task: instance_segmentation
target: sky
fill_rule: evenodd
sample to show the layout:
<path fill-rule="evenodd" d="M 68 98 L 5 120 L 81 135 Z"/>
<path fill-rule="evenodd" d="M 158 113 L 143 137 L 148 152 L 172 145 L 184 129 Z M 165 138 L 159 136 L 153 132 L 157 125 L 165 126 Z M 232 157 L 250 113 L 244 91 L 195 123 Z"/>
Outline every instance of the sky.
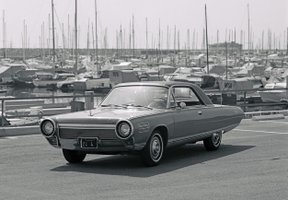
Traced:
<path fill-rule="evenodd" d="M 135 26 L 135 48 L 146 48 L 146 18 L 148 26 L 148 48 L 152 48 L 156 47 L 160 44 L 161 48 L 173 48 L 174 44 L 174 30 L 176 26 L 176 35 L 179 34 L 179 43 L 181 48 L 190 47 L 200 48 L 203 43 L 203 30 L 205 27 L 205 3 L 207 10 L 207 15 L 209 43 L 213 43 L 217 42 L 217 30 L 218 32 L 218 41 L 221 42 L 234 40 L 247 46 L 248 42 L 248 10 L 250 15 L 251 39 L 255 47 L 264 41 L 263 45 L 268 45 L 268 30 L 270 30 L 272 37 L 273 45 L 285 48 L 287 40 L 288 14 L 288 0 L 97 0 L 98 22 L 98 44 L 99 48 L 107 47 L 114 48 L 118 47 L 122 44 L 123 49 L 133 45 L 129 42 L 130 27 L 133 15 Z M 49 37 L 48 17 L 51 12 L 51 0 L 0 0 L 0 10 L 1 14 L 0 19 L 0 48 L 7 47 L 23 47 L 22 37 L 27 39 L 26 46 L 32 48 L 53 46 L 51 36 Z M 56 47 L 60 48 L 64 46 L 68 47 L 72 47 L 72 30 L 74 26 L 74 22 L 75 0 L 54 0 L 55 14 Z M 78 26 L 79 48 L 87 48 L 88 28 L 89 23 L 89 30 L 90 48 L 92 48 L 92 24 L 95 31 L 95 0 L 78 0 L 78 4 L 77 8 L 78 12 Z M 119 31 L 121 26 L 122 28 L 122 43 L 120 44 L 120 40 Z M 5 38 L 3 32 L 3 18 L 6 24 L 5 33 Z M 27 28 L 27 36 L 25 37 L 24 30 L 24 20 Z M 70 34 L 68 37 L 68 23 L 70 26 Z M 41 32 L 41 24 L 45 28 Z M 160 41 L 159 38 L 159 26 L 160 28 Z M 65 30 L 62 32 L 62 24 Z M 117 42 L 116 35 L 118 35 L 118 44 Z M 105 43 L 104 37 L 106 37 L 106 45 Z M 50 36 L 52 31 L 50 27 Z M 176 42 L 178 46 L 178 37 Z"/>

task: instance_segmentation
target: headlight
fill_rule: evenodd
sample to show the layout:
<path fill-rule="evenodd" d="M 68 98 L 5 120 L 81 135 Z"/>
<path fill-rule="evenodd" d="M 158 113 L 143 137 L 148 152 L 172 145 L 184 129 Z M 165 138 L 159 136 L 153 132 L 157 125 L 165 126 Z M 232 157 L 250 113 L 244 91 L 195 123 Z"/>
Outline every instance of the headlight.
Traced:
<path fill-rule="evenodd" d="M 131 124 L 132 123 L 130 123 L 126 121 L 123 121 L 119 122 L 116 126 L 116 135 L 121 139 L 126 139 L 132 135 L 132 128 L 133 128 Z"/>
<path fill-rule="evenodd" d="M 56 126 L 54 121 L 47 119 L 43 121 L 42 122 L 40 126 L 41 131 L 44 136 L 46 137 L 50 137 L 54 134 L 56 130 Z"/>

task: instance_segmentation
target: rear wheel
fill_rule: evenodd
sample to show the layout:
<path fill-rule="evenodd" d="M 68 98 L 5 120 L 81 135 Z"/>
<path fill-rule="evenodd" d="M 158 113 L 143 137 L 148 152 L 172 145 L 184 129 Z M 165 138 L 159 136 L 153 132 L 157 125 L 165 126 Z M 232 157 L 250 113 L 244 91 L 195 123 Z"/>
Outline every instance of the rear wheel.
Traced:
<path fill-rule="evenodd" d="M 213 133 L 210 137 L 203 140 L 204 146 L 205 147 L 207 151 L 214 151 L 218 149 L 220 147 L 222 139 L 222 132 L 215 132 L 217 133 Z"/>
<path fill-rule="evenodd" d="M 156 131 L 154 131 L 143 150 L 141 156 L 144 165 L 149 166 L 154 166 L 158 165 L 162 158 L 163 157 L 164 149 L 163 137 L 161 136 L 160 132 Z"/>
<path fill-rule="evenodd" d="M 83 162 L 84 158 L 85 160 L 86 155 L 87 154 L 79 151 L 72 150 L 62 149 L 63 154 L 65 159 L 70 163 L 75 164 L 75 163 L 79 163 Z"/>

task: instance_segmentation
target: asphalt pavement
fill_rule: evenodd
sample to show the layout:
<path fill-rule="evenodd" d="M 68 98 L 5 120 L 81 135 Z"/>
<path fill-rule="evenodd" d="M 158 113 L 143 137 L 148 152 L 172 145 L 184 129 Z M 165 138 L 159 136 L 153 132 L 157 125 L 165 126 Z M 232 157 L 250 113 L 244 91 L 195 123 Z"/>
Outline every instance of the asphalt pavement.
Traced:
<path fill-rule="evenodd" d="M 207 152 L 201 142 L 194 145 L 188 145 L 175 149 L 169 150 L 163 161 L 159 166 L 148 168 L 142 166 L 140 159 L 136 156 L 128 156 L 118 155 L 114 156 L 94 155 L 88 155 L 82 164 L 72 165 L 68 164 L 63 157 L 60 149 L 52 148 L 40 134 L 6 137 L 0 137 L 0 200 L 21 200 L 25 199 L 30 200 L 67 199 L 71 200 L 96 199 L 146 199 L 166 199 L 221 200 L 284 200 L 288 199 L 288 119 L 283 120 L 259 121 L 243 120 L 240 126 L 230 132 L 224 134 L 221 148 L 215 152 Z"/>

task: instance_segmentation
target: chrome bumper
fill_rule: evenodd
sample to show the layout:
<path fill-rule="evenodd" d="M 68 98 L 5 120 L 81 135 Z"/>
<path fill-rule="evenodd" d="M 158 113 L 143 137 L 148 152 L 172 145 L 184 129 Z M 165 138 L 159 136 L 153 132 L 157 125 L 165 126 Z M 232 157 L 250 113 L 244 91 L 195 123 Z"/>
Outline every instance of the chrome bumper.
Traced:
<path fill-rule="evenodd" d="M 72 150 L 84 151 L 90 153 L 95 153 L 116 152 L 126 152 L 140 150 L 145 146 L 142 145 L 138 145 L 134 143 L 134 140 L 132 136 L 129 140 L 111 139 L 99 139 L 97 148 L 82 148 L 80 144 L 80 138 L 70 139 L 66 139 L 55 137 L 54 136 L 50 138 L 46 138 L 51 145 L 57 148 L 67 149 Z"/>

